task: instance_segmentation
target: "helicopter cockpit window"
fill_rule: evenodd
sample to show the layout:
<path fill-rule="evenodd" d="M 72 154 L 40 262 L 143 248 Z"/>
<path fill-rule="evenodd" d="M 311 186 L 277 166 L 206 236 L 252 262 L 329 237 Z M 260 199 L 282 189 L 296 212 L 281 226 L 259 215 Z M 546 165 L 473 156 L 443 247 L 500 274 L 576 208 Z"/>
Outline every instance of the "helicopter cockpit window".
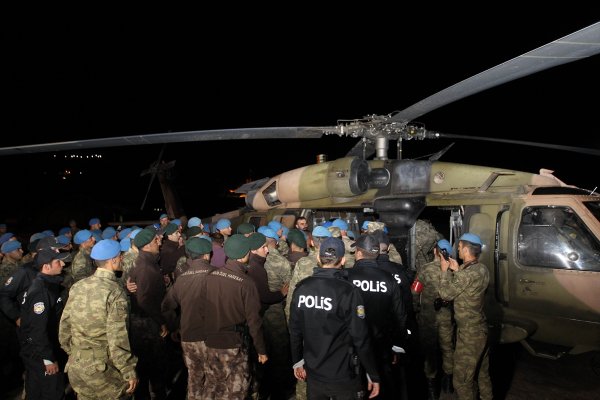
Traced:
<path fill-rule="evenodd" d="M 564 269 L 600 271 L 600 244 L 573 210 L 568 207 L 527 207 L 523 213 L 519 229 L 518 256 L 519 262 L 524 265 L 529 266 Z"/>
<path fill-rule="evenodd" d="M 267 204 L 271 207 L 278 206 L 276 205 L 282 204 L 281 203 L 278 197 L 277 190 L 276 181 L 275 181 L 265 189 L 262 192 L 263 195 Z"/>
<path fill-rule="evenodd" d="M 600 220 L 600 201 L 588 201 L 583 203 L 586 207 L 594 216 L 599 222 Z"/>

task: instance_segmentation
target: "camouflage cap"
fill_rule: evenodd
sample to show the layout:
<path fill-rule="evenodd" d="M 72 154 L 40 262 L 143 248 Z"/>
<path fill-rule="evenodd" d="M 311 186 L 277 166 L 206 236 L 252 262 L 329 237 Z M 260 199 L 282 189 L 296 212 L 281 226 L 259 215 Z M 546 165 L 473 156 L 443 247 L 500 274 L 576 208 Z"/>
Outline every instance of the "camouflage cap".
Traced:
<path fill-rule="evenodd" d="M 197 237 L 192 237 L 185 242 L 185 247 L 187 251 L 198 254 L 209 254 L 212 250 L 212 246 L 210 241 Z"/>
<path fill-rule="evenodd" d="M 385 225 L 383 222 L 374 221 L 370 221 L 367 225 L 367 233 L 372 233 L 378 230 L 380 230 L 384 231 Z"/>
<path fill-rule="evenodd" d="M 331 237 L 338 238 L 342 237 L 341 236 L 341 231 L 339 227 L 333 226 L 331 226 L 327 228 L 331 234 Z"/>
<path fill-rule="evenodd" d="M 237 260 L 245 257 L 249 253 L 250 249 L 250 239 L 240 234 L 234 234 L 225 242 L 224 247 L 224 251 L 227 256 L 231 259 Z"/>

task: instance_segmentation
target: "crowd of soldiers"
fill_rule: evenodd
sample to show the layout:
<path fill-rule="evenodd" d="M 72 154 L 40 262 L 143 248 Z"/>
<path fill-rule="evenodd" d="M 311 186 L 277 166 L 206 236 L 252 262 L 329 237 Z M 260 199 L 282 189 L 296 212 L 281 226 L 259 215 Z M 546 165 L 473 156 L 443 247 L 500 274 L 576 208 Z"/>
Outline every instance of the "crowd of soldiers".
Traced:
<path fill-rule="evenodd" d="M 455 386 L 459 399 L 492 398 L 488 372 L 487 330 L 481 308 L 488 270 L 476 260 L 483 245 L 476 235 L 466 234 L 456 243 L 462 265 L 448 256 L 455 249 L 425 221 L 417 221 L 418 235 L 415 269 L 408 267 L 387 235 L 384 223 L 364 220 L 359 237 L 339 218 L 310 228 L 306 218 L 298 217 L 291 228 L 275 220 L 260 228 L 245 222 L 234 228 L 229 219 L 221 219 L 209 230 L 198 217 L 171 220 L 163 213 L 157 223 L 143 228 L 103 229 L 99 218 L 89 219 L 89 230 L 66 226 L 55 235 L 51 230 L 33 234 L 29 239 L 26 255 L 17 236 L 4 230 L 1 235 L 0 296 L 3 381 L 18 382 L 24 377 L 24 395 L 29 399 L 54 398 L 104 399 L 109 398 L 166 399 L 182 370 L 187 378 L 187 399 L 259 399 L 350 398 L 373 397 L 395 399 L 439 397 L 439 378 L 443 392 L 452 393 Z"/>

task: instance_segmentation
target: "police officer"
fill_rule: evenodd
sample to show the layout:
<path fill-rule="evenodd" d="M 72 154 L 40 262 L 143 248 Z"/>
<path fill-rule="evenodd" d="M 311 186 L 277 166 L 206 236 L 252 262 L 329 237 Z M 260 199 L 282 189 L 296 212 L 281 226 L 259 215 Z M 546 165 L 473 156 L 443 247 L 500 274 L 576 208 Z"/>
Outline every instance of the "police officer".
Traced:
<path fill-rule="evenodd" d="M 397 362 L 398 354 L 402 352 L 406 344 L 406 312 L 400 289 L 391 274 L 379 268 L 376 260 L 380 252 L 379 239 L 372 234 L 363 234 L 354 243 L 356 250 L 355 255 L 356 261 L 352 269 L 347 270 L 348 280 L 361 290 L 367 315 L 366 319 L 373 342 L 376 362 L 382 377 L 382 384 L 380 396 L 384 398 L 398 398 L 398 389 L 392 373 L 392 365 Z"/>
<path fill-rule="evenodd" d="M 481 253 L 483 244 L 479 236 L 472 233 L 465 233 L 458 240 L 458 255 L 463 262 L 460 266 L 454 258 L 446 259 L 442 257 L 440 261 L 442 271 L 439 290 L 440 297 L 445 300 L 454 302 L 454 312 L 457 329 L 456 345 L 454 354 L 453 381 L 454 388 L 460 400 L 469 400 L 477 398 L 474 380 L 477 376 L 480 399 L 485 400 L 492 399 L 492 387 L 488 371 L 489 363 L 487 342 L 488 330 L 485 316 L 483 312 L 484 297 L 489 281 L 489 273 L 487 267 L 479 262 L 478 258 Z"/>
<path fill-rule="evenodd" d="M 185 249 L 188 256 L 187 265 L 184 272 L 178 277 L 173 286 L 167 293 L 162 304 L 162 311 L 166 314 L 171 332 L 180 329 L 182 349 L 188 373 L 187 399 L 200 399 L 202 394 L 205 378 L 204 364 L 210 361 L 201 357 L 200 346 L 206 338 L 204 326 L 204 320 L 207 316 L 204 311 L 206 284 L 206 276 L 216 268 L 210 265 L 210 253 L 213 245 L 207 240 L 193 236 L 185 242 Z"/>
<path fill-rule="evenodd" d="M 441 350 L 443 375 L 442 380 L 442 389 L 446 392 L 452 392 L 453 357 L 453 341 L 454 329 L 452 311 L 452 303 L 441 299 L 439 293 L 441 274 L 440 260 L 442 256 L 449 258 L 453 252 L 453 248 L 445 238 L 438 241 L 434 249 L 434 261 L 417 267 L 418 280 L 423 286 L 418 298 L 419 310 L 418 314 L 419 332 L 421 351 L 424 357 L 424 373 L 427 380 L 428 390 L 428 400 L 437 399 L 436 381 L 438 370 L 438 355 Z"/>
<path fill-rule="evenodd" d="M 62 287 L 62 270 L 65 265 L 64 261 L 70 253 L 61 253 L 50 250 L 42 250 L 37 255 L 36 260 L 40 271 L 29 287 L 24 295 L 20 328 L 22 340 L 21 355 L 26 371 L 25 388 L 28 399 L 63 399 L 65 383 L 63 369 L 65 358 L 58 341 L 59 322 L 64 305 L 60 294 Z"/>
<path fill-rule="evenodd" d="M 364 391 L 359 363 L 363 366 L 369 377 L 367 389 L 371 392 L 369 398 L 377 396 L 379 392 L 379 376 L 373 355 L 369 334 L 369 329 L 365 319 L 366 313 L 360 290 L 344 279 L 341 270 L 344 260 L 345 249 L 342 241 L 337 238 L 329 238 L 323 241 L 319 250 L 318 258 L 321 268 L 315 269 L 314 274 L 298 284 L 294 293 L 290 310 L 290 333 L 294 373 L 297 379 L 307 381 L 307 391 L 308 399 L 334 398 L 339 400 L 361 398 L 356 394 Z"/>
<path fill-rule="evenodd" d="M 91 256 L 96 262 L 98 267 L 92 276 L 75 283 L 71 288 L 69 298 L 61 318 L 59 332 L 60 344 L 69 356 L 66 370 L 70 383 L 80 399 L 120 399 L 127 395 L 133 394 L 138 382 L 135 370 L 137 358 L 132 354 L 127 332 L 128 320 L 128 301 L 123 288 L 114 272 L 121 270 L 121 255 L 119 242 L 112 240 L 101 240 L 92 249 Z"/>

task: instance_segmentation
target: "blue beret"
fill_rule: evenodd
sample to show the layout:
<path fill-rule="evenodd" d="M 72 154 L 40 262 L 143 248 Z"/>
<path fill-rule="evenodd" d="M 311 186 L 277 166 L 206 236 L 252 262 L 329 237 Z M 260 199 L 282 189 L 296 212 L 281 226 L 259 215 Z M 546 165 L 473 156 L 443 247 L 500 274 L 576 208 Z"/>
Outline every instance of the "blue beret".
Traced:
<path fill-rule="evenodd" d="M 347 236 L 352 239 L 355 239 L 355 233 L 353 231 L 349 230 L 348 232 L 347 230 Z"/>
<path fill-rule="evenodd" d="M 259 233 L 261 233 L 266 237 L 271 238 L 277 241 L 277 242 L 279 241 L 279 237 L 276 232 L 273 229 L 266 227 Z"/>
<path fill-rule="evenodd" d="M 362 225 L 361 228 L 361 230 L 366 230 L 368 229 L 368 225 L 370 221 L 366 220 L 365 220 Z"/>
<path fill-rule="evenodd" d="M 198 226 L 202 225 L 201 220 L 201 219 L 197 217 L 193 217 L 189 219 L 188 224 L 187 223 L 188 228 L 196 226 Z"/>
<path fill-rule="evenodd" d="M 91 226 L 97 224 L 101 223 L 100 222 L 100 219 L 98 218 L 91 218 L 89 221 L 89 225 Z"/>
<path fill-rule="evenodd" d="M 268 227 L 277 232 L 282 228 L 282 224 L 278 221 L 273 220 L 268 223 Z"/>
<path fill-rule="evenodd" d="M 440 249 L 445 250 L 450 254 L 452 253 L 453 249 L 451 245 L 448 240 L 444 239 L 437 241 L 437 245 Z"/>
<path fill-rule="evenodd" d="M 118 234 L 118 238 L 121 240 L 127 238 L 130 233 L 132 232 L 132 228 L 128 228 L 121 230 Z"/>
<path fill-rule="evenodd" d="M 0 251 L 5 254 L 22 248 L 22 246 L 20 242 L 16 240 L 11 240 L 13 241 L 8 241 L 2 244 Z"/>
<path fill-rule="evenodd" d="M 348 226 L 347 222 L 339 218 L 333 221 L 332 224 L 333 227 L 337 227 L 341 230 L 348 230 Z"/>
<path fill-rule="evenodd" d="M 328 228 L 332 226 L 332 221 L 327 221 L 322 224 L 323 227 Z"/>
<path fill-rule="evenodd" d="M 131 239 L 127 237 L 120 241 L 120 248 L 122 252 L 125 252 L 129 250 L 131 246 Z"/>
<path fill-rule="evenodd" d="M 210 225 L 209 223 L 205 223 L 204 225 L 203 223 L 203 229 L 202 227 L 203 232 L 210 233 Z"/>
<path fill-rule="evenodd" d="M 168 218 L 168 215 L 165 213 L 164 213 L 159 216 L 159 220 L 164 218 Z"/>
<path fill-rule="evenodd" d="M 114 240 L 108 239 L 104 239 L 95 244 L 91 252 L 91 258 L 95 260 L 108 260 L 117 257 L 121 251 L 121 247 L 120 243 Z"/>
<path fill-rule="evenodd" d="M 70 227 L 64 227 L 62 228 L 58 231 L 59 236 L 60 235 L 64 235 L 70 232 L 71 232 L 71 231 Z"/>
<path fill-rule="evenodd" d="M 479 236 L 475 234 L 471 233 L 465 233 L 458 239 L 461 241 L 467 241 L 474 244 L 478 245 L 483 246 L 483 244 Z"/>
<path fill-rule="evenodd" d="M 288 237 L 287 236 L 289 233 L 289 228 L 284 225 L 283 227 L 282 225 L 282 236 Z"/>
<path fill-rule="evenodd" d="M 329 237 L 323 241 L 320 247 L 319 252 L 321 257 L 327 256 L 328 257 L 337 257 L 339 258 L 345 256 L 345 249 L 343 241 L 339 238 Z"/>
<path fill-rule="evenodd" d="M 41 234 L 43 234 L 47 237 L 49 237 L 54 236 L 54 232 L 51 230 L 45 230 L 41 232 L 43 233 Z"/>
<path fill-rule="evenodd" d="M 102 238 L 105 239 L 110 239 L 114 237 L 117 233 L 115 229 L 112 227 L 107 227 L 102 233 Z"/>
<path fill-rule="evenodd" d="M 227 228 L 231 226 L 231 221 L 228 219 L 219 219 L 214 227 L 218 230 L 226 229 Z"/>
<path fill-rule="evenodd" d="M 181 224 L 181 220 L 179 219 L 174 219 L 169 222 L 176 225 L 176 226 L 180 226 Z"/>
<path fill-rule="evenodd" d="M 143 231 L 142 230 L 141 228 L 137 228 L 133 230 L 129 236 L 129 238 L 133 240 L 139 232 Z"/>
<path fill-rule="evenodd" d="M 12 233 L 8 232 L 0 236 L 0 245 L 6 242 L 15 235 Z"/>
<path fill-rule="evenodd" d="M 71 243 L 71 239 L 65 235 L 60 235 L 56 238 L 58 242 L 59 243 L 64 246 L 65 246 Z"/>
<path fill-rule="evenodd" d="M 92 235 L 92 233 L 88 230 L 79 230 L 75 235 L 73 240 L 75 244 L 80 244 L 88 240 Z"/>
<path fill-rule="evenodd" d="M 315 237 L 331 237 L 331 233 L 326 227 L 322 226 L 317 226 L 313 229 L 312 234 Z"/>

